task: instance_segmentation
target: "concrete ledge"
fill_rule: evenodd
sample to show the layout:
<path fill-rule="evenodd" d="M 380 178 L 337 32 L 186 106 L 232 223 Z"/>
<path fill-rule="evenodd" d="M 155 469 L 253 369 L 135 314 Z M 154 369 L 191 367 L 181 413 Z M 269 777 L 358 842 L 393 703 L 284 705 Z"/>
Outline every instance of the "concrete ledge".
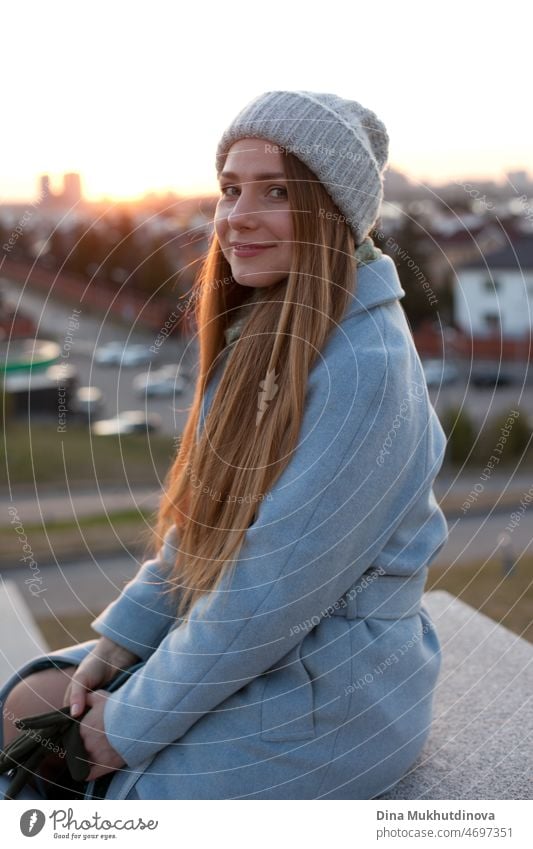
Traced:
<path fill-rule="evenodd" d="M 436 626 L 443 649 L 443 662 L 435 699 L 434 722 L 423 752 L 411 771 L 381 799 L 533 799 L 533 645 L 529 643 L 445 591 L 425 593 L 424 604 Z"/>
<path fill-rule="evenodd" d="M 443 649 L 443 661 L 434 703 L 434 719 L 429 737 L 417 762 L 404 778 L 380 799 L 533 799 L 533 645 L 443 590 L 425 593 L 424 604 L 436 626 Z M 33 657 L 49 650 L 16 584 L 12 581 L 0 580 L 0 681 L 6 680 L 14 671 Z"/>
<path fill-rule="evenodd" d="M 23 597 L 15 582 L 10 580 L 5 580 L 0 577 L 0 681 L 4 681 L 22 665 L 35 656 L 48 651 L 49 647 L 41 634 Z"/>

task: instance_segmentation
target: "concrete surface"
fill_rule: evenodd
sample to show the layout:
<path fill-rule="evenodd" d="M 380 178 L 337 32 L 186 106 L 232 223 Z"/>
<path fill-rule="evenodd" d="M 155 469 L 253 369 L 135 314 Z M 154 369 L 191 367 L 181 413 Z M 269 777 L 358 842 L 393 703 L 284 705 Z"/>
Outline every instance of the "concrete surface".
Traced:
<path fill-rule="evenodd" d="M 437 629 L 443 650 L 443 662 L 435 701 L 434 722 L 422 754 L 413 768 L 383 799 L 533 799 L 533 645 L 527 642 L 445 591 L 425 593 L 424 601 Z"/>
<path fill-rule="evenodd" d="M 36 624 L 21 592 L 13 581 L 5 580 L 0 575 L 0 681 L 4 681 L 18 668 L 34 656 L 45 651 L 49 648 Z"/>

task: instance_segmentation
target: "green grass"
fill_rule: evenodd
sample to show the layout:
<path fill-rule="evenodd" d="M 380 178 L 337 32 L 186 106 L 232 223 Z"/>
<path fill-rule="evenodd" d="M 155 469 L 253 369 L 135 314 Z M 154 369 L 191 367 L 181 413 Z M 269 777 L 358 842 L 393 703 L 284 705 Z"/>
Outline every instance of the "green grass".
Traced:
<path fill-rule="evenodd" d="M 7 486 L 8 479 L 13 487 L 19 484 L 59 484 L 73 486 L 98 481 L 99 484 L 110 483 L 126 486 L 144 484 L 156 486 L 164 477 L 174 457 L 176 444 L 171 436 L 136 434 L 125 436 L 97 437 L 91 434 L 87 425 L 68 424 L 65 433 L 58 433 L 56 423 L 32 421 L 30 427 L 26 421 L 9 421 L 4 429 L 4 436 L 0 446 L 0 485 Z"/>
<path fill-rule="evenodd" d="M 143 510 L 139 508 L 131 508 L 118 511 L 113 511 L 106 514 L 102 513 L 80 517 L 76 523 L 76 519 L 62 520 L 48 520 L 45 524 L 47 532 L 52 533 L 62 530 L 66 530 L 74 528 L 79 525 L 83 528 L 95 527 L 96 526 L 101 527 L 111 523 L 116 524 L 149 518 L 152 515 L 150 511 Z M 34 533 L 43 530 L 43 525 L 40 521 L 35 523 L 24 523 L 24 531 L 28 533 Z M 8 528 L 0 528 L 0 534 L 6 530 L 11 530 Z"/>
<path fill-rule="evenodd" d="M 503 576 L 501 561 L 493 559 L 486 562 L 478 561 L 446 568 L 430 566 L 426 590 L 442 589 L 447 591 L 533 644 L 533 557 L 527 554 L 517 561 L 513 573 L 507 577 Z"/>

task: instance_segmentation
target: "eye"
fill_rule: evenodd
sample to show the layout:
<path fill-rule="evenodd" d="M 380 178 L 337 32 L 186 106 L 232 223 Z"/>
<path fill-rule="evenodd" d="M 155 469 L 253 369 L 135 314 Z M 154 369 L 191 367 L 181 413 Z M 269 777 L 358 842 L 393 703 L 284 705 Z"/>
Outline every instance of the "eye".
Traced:
<path fill-rule="evenodd" d="M 283 187 L 279 186 L 271 188 L 271 191 L 275 191 L 282 192 L 282 196 L 280 197 L 284 198 L 288 196 L 287 194 L 287 190 Z"/>
<path fill-rule="evenodd" d="M 232 185 L 229 185 L 220 187 L 220 192 L 223 197 L 235 197 L 238 195 L 231 192 L 233 191 L 238 194 L 238 187 Z M 286 188 L 281 186 L 275 186 L 268 189 L 268 194 L 275 192 L 280 192 L 280 195 L 275 196 L 275 199 L 284 199 L 288 197 L 288 194 Z"/>
<path fill-rule="evenodd" d="M 233 189 L 237 188 L 234 186 L 220 186 L 220 191 L 223 196 L 232 196 L 225 193 L 229 192 L 232 188 Z"/>

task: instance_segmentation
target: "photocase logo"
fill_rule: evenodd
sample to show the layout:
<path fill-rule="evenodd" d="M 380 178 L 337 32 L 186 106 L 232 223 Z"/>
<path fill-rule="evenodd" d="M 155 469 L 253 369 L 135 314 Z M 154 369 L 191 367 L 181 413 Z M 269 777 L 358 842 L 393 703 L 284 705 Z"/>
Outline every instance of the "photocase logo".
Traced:
<path fill-rule="evenodd" d="M 38 809 L 30 809 L 23 813 L 20 819 L 20 828 L 23 835 L 28 837 L 32 837 L 40 833 L 40 832 L 44 826 L 46 819 L 44 813 Z"/>

